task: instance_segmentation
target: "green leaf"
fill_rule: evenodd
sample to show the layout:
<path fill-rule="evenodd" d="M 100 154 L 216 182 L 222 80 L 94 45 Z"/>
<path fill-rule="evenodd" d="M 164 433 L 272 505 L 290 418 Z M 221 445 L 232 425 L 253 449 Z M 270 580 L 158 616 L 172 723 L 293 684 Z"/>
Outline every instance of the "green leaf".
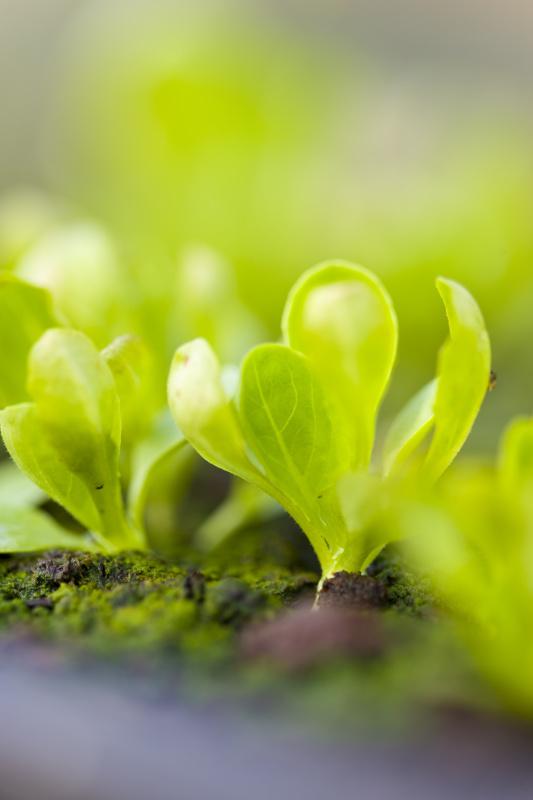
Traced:
<path fill-rule="evenodd" d="M 40 338 L 30 353 L 28 387 L 34 403 L 8 407 L 0 416 L 3 437 L 8 450 L 21 469 L 38 485 L 96 535 L 100 535 L 102 547 L 134 547 L 142 544 L 140 536 L 129 524 L 124 514 L 119 473 L 120 419 L 119 399 L 113 376 L 104 359 L 89 339 L 82 333 L 67 329 L 51 329 Z"/>
<path fill-rule="evenodd" d="M 128 505 L 133 519 L 139 528 L 144 527 L 146 506 L 152 490 L 157 486 L 161 472 L 174 462 L 175 481 L 173 481 L 173 493 L 172 502 L 175 506 L 180 498 L 180 487 L 184 490 L 190 473 L 192 451 L 183 436 L 176 428 L 168 414 L 164 414 L 157 420 L 151 433 L 136 446 L 133 456 L 132 479 L 128 495 Z"/>
<path fill-rule="evenodd" d="M 152 410 L 149 394 L 150 385 L 149 364 L 149 354 L 145 345 L 139 337 L 130 335 L 123 335 L 116 339 L 102 351 L 102 355 L 113 375 L 119 398 L 122 426 L 121 442 L 123 447 L 130 447 L 145 435 L 151 422 Z"/>
<path fill-rule="evenodd" d="M 66 549 L 86 551 L 94 551 L 96 548 L 91 538 L 85 535 L 70 533 L 61 528 L 54 520 L 43 512 L 35 510 L 27 510 L 11 508 L 0 508 L 0 553 L 6 554 L 11 553 L 32 552 L 55 549 Z"/>
<path fill-rule="evenodd" d="M 386 475 L 396 471 L 434 428 L 434 433 L 423 467 L 424 474 L 431 481 L 439 478 L 456 456 L 466 440 L 486 394 L 489 381 L 491 356 L 489 339 L 479 307 L 466 289 L 453 281 L 439 277 L 436 284 L 447 311 L 450 335 L 440 352 L 436 379 L 424 387 L 408 402 L 393 422 L 386 439 L 384 449 L 384 471 Z"/>
<path fill-rule="evenodd" d="M 435 419 L 434 407 L 437 390 L 437 380 L 433 380 L 412 397 L 396 417 L 389 430 L 384 445 L 384 474 L 388 475 L 402 465 L 423 440 L 433 427 Z"/>
<path fill-rule="evenodd" d="M 28 387 L 35 404 L 37 417 L 46 430 L 48 438 L 68 468 L 83 479 L 93 494 L 97 486 L 116 479 L 118 472 L 118 460 L 121 431 L 120 404 L 113 376 L 104 359 L 89 339 L 82 333 L 68 329 L 52 329 L 45 333 L 33 348 L 29 360 Z"/>
<path fill-rule="evenodd" d="M 303 504 L 315 504 L 317 495 L 331 487 L 338 469 L 338 449 L 329 415 L 329 409 L 320 386 L 313 374 L 307 359 L 284 345 L 266 344 L 254 348 L 243 361 L 239 401 L 239 411 L 247 441 L 272 483 L 282 486 L 287 494 Z"/>
<path fill-rule="evenodd" d="M 89 530 L 99 530 L 100 520 L 92 496 L 83 480 L 71 471 L 60 458 L 57 451 L 49 441 L 46 430 L 37 417 L 35 407 L 31 402 L 9 407 L 0 412 L 0 424 L 2 435 L 6 448 L 16 464 L 45 494 L 61 505 L 74 517 Z"/>
<path fill-rule="evenodd" d="M 425 470 L 429 480 L 438 478 L 452 462 L 464 444 L 474 423 L 486 394 L 489 382 L 491 365 L 491 352 L 489 339 L 480 309 L 470 293 L 458 283 L 440 277 L 435 284 L 445 305 L 450 331 L 450 337 L 441 350 L 438 365 L 438 384 L 434 407 L 435 419 L 435 429 L 425 463 Z"/>
<path fill-rule="evenodd" d="M 391 299 L 379 280 L 371 273 L 361 267 L 344 262 L 335 262 L 320 265 L 303 274 L 289 295 L 283 317 L 283 330 L 285 341 L 293 348 L 309 357 L 324 388 L 336 406 L 347 432 L 346 445 L 349 452 L 351 468 L 355 470 L 368 465 L 371 457 L 377 412 L 392 371 L 397 351 L 397 322 Z"/>
<path fill-rule="evenodd" d="M 0 408 L 15 403 L 22 402 L 28 398 L 26 386 L 26 374 L 28 354 L 33 345 L 48 328 L 57 326 L 58 322 L 53 313 L 51 297 L 46 291 L 18 279 L 8 273 L 0 274 L 0 351 L 1 355 L 0 372 Z"/>
<path fill-rule="evenodd" d="M 175 421 L 185 437 L 205 460 L 229 472 L 252 482 L 265 483 L 261 474 L 249 459 L 243 435 L 235 408 L 223 385 L 222 374 L 219 363 L 212 349 L 205 339 L 196 339 L 180 347 L 175 354 L 170 370 L 168 384 L 168 395 L 169 405 Z"/>
<path fill-rule="evenodd" d="M 46 494 L 25 474 L 11 461 L 7 459 L 0 463 L 0 509 L 11 508 L 31 508 L 37 506 L 45 500 Z"/>
<path fill-rule="evenodd" d="M 339 511 L 335 509 L 335 484 L 343 467 L 338 439 L 330 415 L 330 407 L 306 357 L 283 345 L 269 344 L 256 347 L 248 355 L 242 365 L 239 404 L 240 416 L 248 445 L 264 470 L 270 484 L 277 488 L 277 498 L 283 497 L 285 506 L 307 533 L 321 561 L 330 555 L 324 551 L 325 538 L 329 548 L 336 546 L 342 530 Z"/>

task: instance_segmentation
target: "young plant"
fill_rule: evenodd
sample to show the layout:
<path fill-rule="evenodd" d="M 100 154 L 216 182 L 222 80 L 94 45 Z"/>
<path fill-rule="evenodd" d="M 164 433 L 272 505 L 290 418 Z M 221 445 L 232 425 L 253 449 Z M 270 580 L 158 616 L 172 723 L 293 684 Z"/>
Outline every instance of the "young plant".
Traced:
<path fill-rule="evenodd" d="M 47 547 L 70 547 L 110 550 L 146 547 L 146 540 L 143 528 L 143 510 L 147 492 L 145 484 L 153 480 L 153 471 L 168 454 L 182 447 L 183 441 L 176 431 L 157 441 L 144 458 L 135 457 L 136 473 L 130 492 L 130 513 L 124 504 L 121 466 L 142 437 L 150 414 L 143 387 L 145 358 L 142 345 L 133 337 L 122 336 L 101 353 L 84 333 L 65 327 L 58 327 L 47 292 L 16 279 L 6 278 L 0 285 L 0 311 L 7 305 L 11 311 L 12 330 L 0 324 L 2 344 L 14 339 L 13 357 L 5 356 L 0 371 L 0 385 L 5 406 L 0 413 L 0 428 L 5 446 L 17 466 L 44 494 L 65 508 L 90 535 L 83 536 L 66 532 L 50 518 L 31 508 L 40 498 L 18 482 L 29 502 L 15 507 L 4 502 L 0 509 L 1 528 L 0 553 Z M 10 470 L 3 469 L 3 479 L 10 479 Z"/>
<path fill-rule="evenodd" d="M 467 462 L 443 480 L 436 491 L 425 493 L 399 508 L 393 522 L 409 534 L 403 546 L 412 564 L 417 565 L 436 590 L 436 594 L 451 613 L 458 633 L 481 677 L 495 690 L 498 700 L 520 716 L 533 716 L 533 418 L 519 418 L 511 423 L 503 436 L 497 465 L 473 464 Z"/>
<path fill-rule="evenodd" d="M 439 477 L 459 452 L 474 422 L 486 392 L 490 370 L 490 344 L 479 308 L 465 288 L 441 277 L 436 283 L 448 316 L 450 335 L 440 354 L 436 379 L 421 390 L 397 416 L 386 439 L 379 479 L 370 473 L 377 413 L 397 355 L 397 324 L 392 302 L 378 278 L 365 269 L 343 262 L 323 264 L 305 273 L 291 291 L 282 317 L 283 343 L 255 346 L 244 359 L 237 382 L 220 364 L 206 340 L 197 339 L 177 349 L 168 382 L 169 404 L 179 428 L 198 453 L 210 462 L 260 488 L 285 508 L 302 528 L 314 548 L 325 578 L 341 570 L 362 571 L 384 544 L 375 516 L 384 496 L 382 482 L 413 468 L 412 461 L 424 439 L 434 432 L 425 457 L 418 461 L 419 474 L 429 482 Z"/>
<path fill-rule="evenodd" d="M 27 387 L 28 356 L 39 338 L 50 328 L 66 327 L 87 334 L 94 343 L 106 343 L 116 330 L 128 329 L 134 306 L 137 317 L 132 323 L 147 336 L 119 336 L 99 354 L 111 371 L 119 397 L 121 425 L 119 460 L 121 494 L 127 489 L 129 517 L 135 529 L 157 537 L 161 546 L 166 547 L 165 538 L 176 535 L 175 508 L 186 489 L 197 457 L 190 448 L 184 448 L 166 405 L 165 381 L 168 368 L 167 340 L 176 341 L 171 331 L 201 332 L 230 360 L 237 358 L 260 336 L 257 321 L 239 300 L 231 268 L 217 254 L 204 247 L 189 248 L 175 270 L 175 292 L 168 291 L 168 282 L 154 292 L 152 284 L 144 287 L 143 302 L 139 302 L 142 286 L 133 280 L 125 287 L 111 238 L 96 225 L 72 224 L 58 227 L 39 237 L 12 266 L 16 273 L 0 274 L 0 347 L 3 357 L 0 367 L 0 408 L 34 400 Z M 88 520 L 75 499 L 68 504 L 55 486 L 36 492 L 35 480 L 43 485 L 19 453 L 15 456 L 24 473 L 8 461 L 0 472 L 0 502 L 16 483 L 24 510 L 43 517 L 35 508 L 48 495 L 64 504 L 85 528 Z M 264 496 L 235 491 L 211 525 L 211 536 L 203 538 L 210 546 L 264 506 Z M 104 523 L 100 516 L 90 524 L 102 544 L 110 538 L 130 541 L 130 535 L 120 536 L 121 523 L 108 521 L 102 534 Z M 18 550 L 21 542 L 19 527 L 15 530 L 12 515 L 4 520 L 5 531 L 15 531 L 1 547 Z M 6 441 L 13 438 L 6 411 L 4 424 Z M 50 541 L 51 519 L 46 520 L 44 540 Z M 84 366 L 80 361 L 78 374 L 81 378 Z M 65 336 L 59 334 L 52 348 Z M 0 517 L 8 505 L 0 505 Z M 90 387 L 94 388 L 93 379 L 87 375 Z M 73 352 L 72 371 L 77 357 Z M 83 391 L 75 402 L 80 404 Z"/>

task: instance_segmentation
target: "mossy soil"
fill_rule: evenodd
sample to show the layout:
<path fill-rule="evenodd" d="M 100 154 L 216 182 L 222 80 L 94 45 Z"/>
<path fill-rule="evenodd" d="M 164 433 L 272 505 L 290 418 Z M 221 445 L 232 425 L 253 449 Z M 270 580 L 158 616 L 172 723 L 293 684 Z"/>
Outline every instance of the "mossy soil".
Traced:
<path fill-rule="evenodd" d="M 185 550 L 170 560 L 138 552 L 109 556 L 59 552 L 0 559 L 0 647 L 20 649 L 22 653 L 54 654 L 53 663 L 104 666 L 123 675 L 139 676 L 156 691 L 185 693 L 190 698 L 220 698 L 227 702 L 243 701 L 283 715 L 315 720 L 321 728 L 328 720 L 336 727 L 398 724 L 426 703 L 443 703 L 464 677 L 448 651 L 454 647 L 435 611 L 426 584 L 406 572 L 395 553 L 385 554 L 371 569 L 367 578 L 352 585 L 347 575 L 330 585 L 318 612 L 311 611 L 318 576 L 312 554 L 300 534 L 274 528 L 241 533 L 210 558 Z"/>

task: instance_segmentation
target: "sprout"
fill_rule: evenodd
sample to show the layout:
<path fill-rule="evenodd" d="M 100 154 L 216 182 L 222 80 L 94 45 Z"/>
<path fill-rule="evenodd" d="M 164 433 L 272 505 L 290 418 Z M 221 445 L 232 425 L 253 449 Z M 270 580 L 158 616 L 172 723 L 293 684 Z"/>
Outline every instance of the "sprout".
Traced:
<path fill-rule="evenodd" d="M 253 347 L 242 363 L 236 396 L 226 390 L 217 356 L 206 341 L 199 338 L 177 349 L 168 381 L 169 405 L 179 428 L 198 453 L 213 464 L 261 488 L 288 511 L 304 531 L 318 556 L 324 578 L 342 570 L 362 571 L 385 543 L 372 516 L 379 511 L 387 486 L 401 474 L 416 469 L 423 480 L 434 481 L 445 471 L 465 442 L 486 393 L 490 372 L 490 343 L 479 308 L 467 290 L 453 281 L 440 278 L 436 283 L 447 312 L 450 334 L 438 360 L 437 377 L 412 399 L 393 422 L 385 443 L 380 479 L 370 473 L 377 414 L 395 362 L 397 346 L 397 321 L 391 300 L 378 278 L 363 268 L 342 262 L 322 264 L 304 274 L 290 293 L 283 316 L 283 343 Z M 424 458 L 414 459 L 430 433 L 434 432 Z"/>
<path fill-rule="evenodd" d="M 3 471 L 4 490 L 7 483 L 23 494 L 27 502 L 3 504 L 0 510 L 0 553 L 59 547 L 107 551 L 147 547 L 143 516 L 147 491 L 161 462 L 183 448 L 183 439 L 175 429 L 156 436 L 148 433 L 153 412 L 145 402 L 145 353 L 141 341 L 129 336 L 119 337 L 101 353 L 85 333 L 66 327 L 59 327 L 47 291 L 9 276 L 3 276 L 0 285 L 0 338 L 3 356 L 0 368 L 0 396 L 4 407 L 0 413 L 0 428 L 5 446 L 15 463 L 28 480 L 15 479 L 11 468 Z M 70 534 L 43 513 L 33 508 L 42 498 L 32 485 L 66 509 L 89 535 Z M 129 508 L 124 504 L 121 472 L 126 450 L 133 464 Z"/>

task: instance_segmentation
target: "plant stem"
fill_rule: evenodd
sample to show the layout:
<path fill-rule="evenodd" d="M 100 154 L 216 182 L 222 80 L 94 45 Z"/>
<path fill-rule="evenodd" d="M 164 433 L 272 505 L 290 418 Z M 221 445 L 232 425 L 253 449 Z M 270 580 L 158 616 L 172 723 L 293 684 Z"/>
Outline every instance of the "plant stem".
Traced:
<path fill-rule="evenodd" d="M 122 497 L 120 484 L 118 480 L 111 480 L 106 484 L 94 490 L 93 495 L 102 523 L 101 537 L 109 548 L 114 551 L 131 549 L 133 550 L 146 549 L 146 543 L 143 533 L 134 526 L 127 518 Z"/>

